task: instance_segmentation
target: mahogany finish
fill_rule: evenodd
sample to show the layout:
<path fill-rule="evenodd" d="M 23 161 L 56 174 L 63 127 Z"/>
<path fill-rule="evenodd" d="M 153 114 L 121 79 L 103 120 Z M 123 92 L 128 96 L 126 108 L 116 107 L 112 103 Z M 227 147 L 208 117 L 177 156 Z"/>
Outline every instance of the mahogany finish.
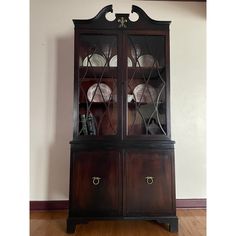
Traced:
<path fill-rule="evenodd" d="M 178 220 L 176 216 L 175 189 L 174 143 L 171 139 L 170 116 L 169 27 L 170 21 L 156 21 L 148 17 L 142 9 L 136 6 L 132 6 L 132 12 L 138 13 L 139 19 L 135 22 L 129 20 L 129 14 L 116 14 L 116 20 L 108 21 L 105 16 L 109 12 L 113 12 L 111 4 L 101 10 L 94 18 L 87 20 L 73 20 L 75 26 L 74 65 L 74 120 L 73 138 L 71 142 L 69 212 L 67 223 L 67 233 L 74 233 L 77 224 L 94 220 L 135 219 L 152 220 L 169 225 L 169 231 L 178 232 Z M 143 89 L 136 92 L 138 85 Z M 102 90 L 105 85 L 107 91 Z M 92 95 L 89 90 L 94 89 Z"/>
<path fill-rule="evenodd" d="M 110 216 L 119 214 L 119 204 L 120 179 L 119 169 L 120 157 L 119 152 L 113 151 L 91 150 L 93 151 L 88 151 L 72 152 L 72 173 L 74 174 L 72 178 L 71 188 L 74 190 L 73 194 L 71 198 L 71 216 L 76 216 L 78 212 L 82 216 L 88 216 L 92 215 L 97 216 Z"/>
<path fill-rule="evenodd" d="M 172 155 L 172 151 L 142 150 L 126 151 L 125 160 L 126 186 L 126 215 L 131 216 L 137 216 L 148 215 L 152 216 L 165 215 L 171 215 L 175 214 L 175 207 L 173 204 L 174 202 L 172 198 L 172 174 L 171 168 L 172 164 L 171 162 L 173 157 Z M 149 177 L 151 183 L 147 184 L 147 178 Z"/>

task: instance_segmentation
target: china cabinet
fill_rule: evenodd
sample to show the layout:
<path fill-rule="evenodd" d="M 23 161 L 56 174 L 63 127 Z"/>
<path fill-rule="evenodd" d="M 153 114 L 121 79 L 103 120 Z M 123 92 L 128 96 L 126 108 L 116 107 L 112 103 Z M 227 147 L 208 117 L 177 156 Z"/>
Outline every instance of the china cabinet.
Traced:
<path fill-rule="evenodd" d="M 169 231 L 176 232 L 178 229 L 178 220 L 176 216 L 175 189 L 174 143 L 171 139 L 170 118 L 170 90 L 169 45 L 169 21 L 156 21 L 148 17 L 142 9 L 133 5 L 131 13 L 138 16 L 137 21 L 131 21 L 128 14 L 115 14 L 115 19 L 110 21 L 106 18 L 108 13 L 113 12 L 111 4 L 102 9 L 94 18 L 87 20 L 73 20 L 75 28 L 74 49 L 74 90 L 73 139 L 70 143 L 71 147 L 70 172 L 69 213 L 67 221 L 67 233 L 74 233 L 77 224 L 86 223 L 91 220 L 109 219 L 152 220 L 169 225 Z"/>

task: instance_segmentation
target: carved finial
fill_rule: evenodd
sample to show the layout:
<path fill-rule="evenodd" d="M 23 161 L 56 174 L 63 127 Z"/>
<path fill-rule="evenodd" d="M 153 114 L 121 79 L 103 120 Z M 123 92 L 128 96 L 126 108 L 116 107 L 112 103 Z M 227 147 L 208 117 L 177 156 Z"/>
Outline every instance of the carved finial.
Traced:
<path fill-rule="evenodd" d="M 121 16 L 123 17 L 118 18 L 117 22 L 118 20 L 118 23 L 120 23 L 118 27 L 121 28 L 127 28 L 126 22 L 127 24 L 127 19 L 124 18 L 126 17 Z"/>

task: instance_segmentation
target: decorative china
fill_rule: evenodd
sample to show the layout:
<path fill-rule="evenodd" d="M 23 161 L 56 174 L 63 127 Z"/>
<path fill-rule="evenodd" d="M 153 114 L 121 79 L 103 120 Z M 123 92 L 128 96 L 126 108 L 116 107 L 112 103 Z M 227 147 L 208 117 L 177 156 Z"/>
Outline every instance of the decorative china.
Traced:
<path fill-rule="evenodd" d="M 79 57 L 79 66 L 82 66 L 83 64 L 82 57 Z"/>
<path fill-rule="evenodd" d="M 103 83 L 96 83 L 89 87 L 89 88 L 87 92 L 87 97 L 90 102 L 105 102 L 109 101 L 112 92 L 111 88 L 107 85 Z"/>
<path fill-rule="evenodd" d="M 137 62 L 136 65 L 137 67 L 141 66 L 139 67 L 152 67 L 154 65 L 155 61 L 152 55 L 148 54 L 144 54 L 146 55 L 143 55 L 139 57 Z"/>
<path fill-rule="evenodd" d="M 134 98 L 133 94 L 128 94 L 127 97 L 127 101 L 130 102 L 134 99 Z"/>
<path fill-rule="evenodd" d="M 117 55 L 116 55 L 112 57 L 109 62 L 109 66 L 112 67 L 117 67 Z M 132 60 L 128 57 L 127 59 L 128 67 L 132 67 Z"/>
<path fill-rule="evenodd" d="M 162 132 L 161 131 L 161 130 L 159 126 L 157 121 L 155 120 L 157 119 L 152 118 L 149 123 L 147 129 L 148 127 L 148 131 L 151 135 L 155 135 Z"/>
<path fill-rule="evenodd" d="M 100 67 L 104 67 L 106 63 L 106 60 L 102 55 L 98 54 L 91 54 L 86 57 L 85 58 L 83 61 L 83 66 L 87 66 Z"/>
<path fill-rule="evenodd" d="M 136 101 L 137 102 L 142 102 L 147 103 L 154 102 L 156 99 L 157 95 L 156 91 L 151 85 L 145 84 L 140 84 L 136 86 L 133 91 L 134 97 L 134 98 Z"/>

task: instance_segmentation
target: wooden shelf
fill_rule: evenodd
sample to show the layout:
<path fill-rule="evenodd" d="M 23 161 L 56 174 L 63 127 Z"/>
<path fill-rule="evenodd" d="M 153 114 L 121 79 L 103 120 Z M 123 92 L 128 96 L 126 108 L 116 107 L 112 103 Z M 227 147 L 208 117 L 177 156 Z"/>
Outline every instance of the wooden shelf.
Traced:
<path fill-rule="evenodd" d="M 135 79 L 144 78 L 146 79 L 150 77 L 151 81 L 152 80 L 156 79 L 160 77 L 160 74 L 163 78 L 165 70 L 165 68 L 164 67 L 159 69 L 154 69 L 150 67 L 142 67 L 144 68 L 136 67 L 128 67 L 128 77 L 131 78 L 133 77 Z"/>
<path fill-rule="evenodd" d="M 80 67 L 79 70 L 80 78 L 84 79 L 87 78 L 95 78 L 97 79 L 102 77 L 103 78 L 116 79 L 117 75 L 117 67 Z"/>
<path fill-rule="evenodd" d="M 80 67 L 79 71 L 80 77 L 80 78 L 84 79 L 89 78 L 89 79 L 94 78 L 98 79 L 99 78 L 116 79 L 117 77 L 118 68 L 116 67 Z M 128 75 L 130 77 L 139 78 L 143 78 L 143 77 L 147 78 L 149 75 L 151 80 L 152 79 L 155 79 L 161 75 L 162 76 L 165 71 L 165 67 L 160 68 L 158 69 L 154 69 L 151 67 L 127 67 Z M 151 72 L 151 76 L 150 77 L 150 72 Z"/>

